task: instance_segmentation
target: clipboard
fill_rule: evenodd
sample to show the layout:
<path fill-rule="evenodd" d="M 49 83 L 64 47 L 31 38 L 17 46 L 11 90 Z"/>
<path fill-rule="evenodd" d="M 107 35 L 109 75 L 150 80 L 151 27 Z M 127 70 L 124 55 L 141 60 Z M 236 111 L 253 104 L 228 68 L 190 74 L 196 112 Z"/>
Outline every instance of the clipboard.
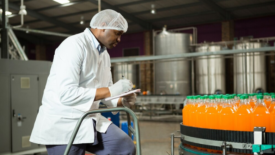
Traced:
<path fill-rule="evenodd" d="M 137 93 L 135 92 L 140 92 L 140 89 L 136 89 L 131 91 L 115 96 L 106 98 L 103 100 L 107 101 L 119 98 L 125 96 L 129 95 L 130 94 Z"/>

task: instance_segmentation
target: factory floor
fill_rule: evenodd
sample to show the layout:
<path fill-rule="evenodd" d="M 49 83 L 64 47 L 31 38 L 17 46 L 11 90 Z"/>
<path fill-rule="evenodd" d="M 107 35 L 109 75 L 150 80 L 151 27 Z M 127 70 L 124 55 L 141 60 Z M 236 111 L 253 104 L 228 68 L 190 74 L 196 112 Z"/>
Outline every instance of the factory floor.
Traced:
<path fill-rule="evenodd" d="M 180 131 L 180 116 L 162 116 L 158 117 L 154 117 L 150 119 L 150 118 L 143 117 L 139 122 L 140 129 L 140 133 L 141 145 L 142 155 L 171 155 L 171 133 L 175 133 L 175 136 L 180 136 L 179 129 Z M 180 144 L 180 139 L 175 137 L 174 142 L 174 155 L 178 155 L 178 147 Z M 47 153 L 42 153 L 42 155 L 47 155 Z M 87 155 L 92 155 L 89 153 L 87 153 Z M 123 121 L 125 120 L 120 120 Z"/>
<path fill-rule="evenodd" d="M 171 138 L 170 134 L 174 132 L 176 137 L 180 135 L 180 133 L 175 131 L 180 131 L 180 127 L 179 122 L 159 122 L 153 121 L 155 122 L 149 121 L 141 121 L 139 122 L 140 126 L 140 133 L 141 143 L 142 155 L 171 155 Z M 180 139 L 175 137 L 174 141 L 174 155 L 178 155 L 178 147 L 180 143 Z"/>

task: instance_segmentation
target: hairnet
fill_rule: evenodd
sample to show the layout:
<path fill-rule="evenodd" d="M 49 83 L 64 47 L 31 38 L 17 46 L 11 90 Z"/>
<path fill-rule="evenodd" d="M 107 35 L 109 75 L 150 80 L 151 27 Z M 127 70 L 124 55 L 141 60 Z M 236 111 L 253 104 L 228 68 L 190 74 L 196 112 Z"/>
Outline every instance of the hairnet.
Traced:
<path fill-rule="evenodd" d="M 96 14 L 91 20 L 90 25 L 91 28 L 104 29 L 112 29 L 126 32 L 128 28 L 128 24 L 124 17 L 119 13 L 115 11 L 110 9 L 106 9 L 106 10 L 101 11 Z"/>

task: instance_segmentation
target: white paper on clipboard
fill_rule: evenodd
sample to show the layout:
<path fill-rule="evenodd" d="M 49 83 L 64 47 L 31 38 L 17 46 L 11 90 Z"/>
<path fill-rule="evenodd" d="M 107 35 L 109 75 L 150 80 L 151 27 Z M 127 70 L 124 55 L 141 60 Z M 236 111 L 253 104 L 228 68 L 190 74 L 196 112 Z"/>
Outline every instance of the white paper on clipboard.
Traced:
<path fill-rule="evenodd" d="M 106 98 L 103 100 L 107 101 L 111 100 L 125 96 L 126 96 L 133 93 L 140 92 L 140 89 L 136 89 L 131 91 L 115 96 Z"/>

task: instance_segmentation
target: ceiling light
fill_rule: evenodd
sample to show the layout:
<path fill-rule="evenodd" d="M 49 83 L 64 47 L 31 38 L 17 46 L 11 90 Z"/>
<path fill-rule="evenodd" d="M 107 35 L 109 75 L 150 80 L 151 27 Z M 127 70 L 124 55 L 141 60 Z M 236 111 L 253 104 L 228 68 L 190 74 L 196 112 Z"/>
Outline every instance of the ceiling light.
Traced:
<path fill-rule="evenodd" d="M 81 16 L 80 24 L 82 25 L 86 22 L 84 22 L 84 18 L 85 17 Z"/>
<path fill-rule="evenodd" d="M 11 15 L 12 13 L 10 11 L 6 11 L 5 15 L 6 14 L 7 15 Z M 2 9 L 0 9 L 0 13 L 2 14 Z"/>
<path fill-rule="evenodd" d="M 153 3 L 151 6 L 151 14 L 156 14 L 155 5 Z"/>
<path fill-rule="evenodd" d="M 71 1 L 67 0 L 53 0 L 61 4 L 69 3 Z"/>

